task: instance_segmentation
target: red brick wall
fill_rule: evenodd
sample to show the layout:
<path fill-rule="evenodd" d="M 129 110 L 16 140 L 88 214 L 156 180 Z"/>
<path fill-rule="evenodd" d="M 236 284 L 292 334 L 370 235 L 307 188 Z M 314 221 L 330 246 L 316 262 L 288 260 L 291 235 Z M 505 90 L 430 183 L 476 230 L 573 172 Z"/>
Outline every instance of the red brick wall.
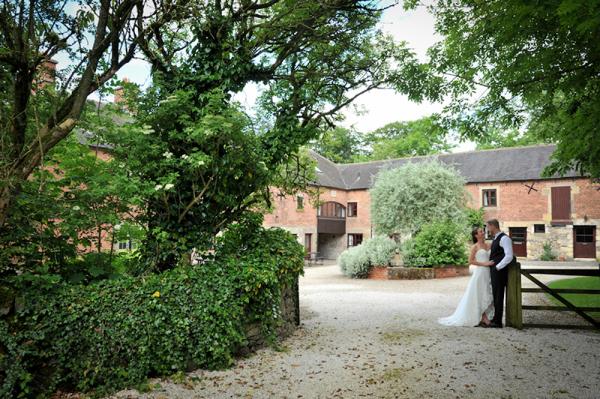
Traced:
<path fill-rule="evenodd" d="M 567 259 L 573 256 L 572 226 L 560 227 L 551 227 L 551 186 L 570 186 L 573 225 L 596 225 L 600 231 L 600 191 L 596 189 L 599 185 L 592 185 L 589 179 L 581 178 L 577 179 L 554 179 L 539 181 L 484 183 L 471 183 L 466 185 L 466 189 L 470 195 L 469 206 L 476 208 L 482 207 L 482 195 L 481 190 L 495 188 L 497 192 L 497 206 L 485 208 L 485 219 L 496 218 L 501 222 L 501 228 L 508 232 L 509 227 L 526 227 L 528 232 L 527 240 L 528 244 L 527 252 L 529 258 L 539 258 L 543 244 L 551 241 L 557 256 Z M 301 211 L 296 210 L 296 197 L 275 198 L 275 209 L 273 213 L 265 216 L 265 225 L 283 227 L 301 234 L 310 231 L 313 235 L 313 251 L 316 246 L 316 207 L 308 202 L 308 196 L 305 193 L 305 209 Z M 322 188 L 319 201 L 336 201 L 346 206 L 348 202 L 358 202 L 358 217 L 347 217 L 346 233 L 362 233 L 364 240 L 372 236 L 370 212 L 371 200 L 367 190 L 357 190 L 347 191 Z M 545 224 L 546 234 L 534 233 L 533 224 Z M 598 230 L 596 249 L 600 258 L 600 232 Z M 533 185 L 535 190 L 531 190 L 524 184 Z M 299 237 L 299 241 L 303 243 L 303 237 Z"/>

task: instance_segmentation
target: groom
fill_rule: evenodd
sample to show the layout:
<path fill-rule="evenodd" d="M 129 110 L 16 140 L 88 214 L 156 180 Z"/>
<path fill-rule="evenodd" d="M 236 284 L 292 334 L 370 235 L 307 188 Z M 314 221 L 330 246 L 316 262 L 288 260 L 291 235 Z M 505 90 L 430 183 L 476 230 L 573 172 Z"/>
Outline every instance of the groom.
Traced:
<path fill-rule="evenodd" d="M 500 231 L 498 219 L 492 219 L 487 222 L 487 228 L 493 238 L 490 253 L 490 260 L 493 264 L 490 268 L 491 274 L 491 280 L 495 312 L 493 318 L 489 327 L 496 328 L 502 328 L 502 324 L 505 289 L 507 284 L 508 274 L 508 267 L 513 261 L 514 257 L 513 253 L 512 240 L 504 233 Z"/>

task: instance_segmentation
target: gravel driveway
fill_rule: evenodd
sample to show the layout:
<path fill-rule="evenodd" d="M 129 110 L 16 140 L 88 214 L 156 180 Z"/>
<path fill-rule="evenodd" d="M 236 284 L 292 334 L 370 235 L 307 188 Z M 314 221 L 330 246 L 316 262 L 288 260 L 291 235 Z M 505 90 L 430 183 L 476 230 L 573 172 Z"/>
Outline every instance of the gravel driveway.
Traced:
<path fill-rule="evenodd" d="M 292 337 L 285 341 L 279 351 L 264 348 L 247 359 L 240 360 L 232 369 L 216 372 L 198 370 L 174 381 L 152 380 L 156 386 L 151 392 L 143 394 L 130 390 L 120 392 L 116 397 L 175 398 L 511 398 L 600 398 L 600 334 L 592 331 L 494 329 L 443 327 L 436 323 L 437 318 L 451 314 L 468 282 L 468 277 L 437 280 L 395 281 L 352 280 L 341 276 L 336 265 L 308 268 L 300 284 L 302 325 Z"/>

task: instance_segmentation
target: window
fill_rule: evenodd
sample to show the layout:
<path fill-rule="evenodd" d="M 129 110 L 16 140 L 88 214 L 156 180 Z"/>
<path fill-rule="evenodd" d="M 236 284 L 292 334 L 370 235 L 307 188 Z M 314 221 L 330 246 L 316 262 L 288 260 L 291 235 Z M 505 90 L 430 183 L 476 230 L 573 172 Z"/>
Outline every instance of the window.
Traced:
<path fill-rule="evenodd" d="M 497 206 L 497 196 L 496 189 L 486 189 L 482 190 L 482 203 L 483 207 L 493 207 Z"/>
<path fill-rule="evenodd" d="M 576 243 L 593 243 L 594 241 L 594 227 L 596 226 L 576 226 L 575 231 L 575 239 Z"/>
<path fill-rule="evenodd" d="M 551 190 L 552 218 L 552 224 L 566 224 L 571 221 L 571 189 L 568 185 L 563 187 L 552 187 Z"/>
<path fill-rule="evenodd" d="M 327 202 L 318 207 L 317 213 L 317 217 L 334 218 L 346 218 L 346 211 L 345 207 L 340 204 L 336 202 Z"/>
<path fill-rule="evenodd" d="M 117 245 L 118 246 L 118 250 L 127 250 L 129 251 L 134 250 L 136 249 L 138 245 L 136 241 L 132 240 L 129 240 L 125 241 L 119 241 Z"/>
<path fill-rule="evenodd" d="M 297 210 L 303 210 L 304 208 L 304 197 L 300 195 L 298 196 L 297 197 Z"/>
<path fill-rule="evenodd" d="M 357 246 L 361 244 L 363 239 L 363 234 L 348 234 L 348 247 L 350 247 Z"/>
<path fill-rule="evenodd" d="M 545 233 L 545 225 L 543 224 L 534 224 L 534 233 Z"/>
<path fill-rule="evenodd" d="M 355 202 L 349 202 L 347 205 L 347 213 L 348 217 L 356 217 L 357 215 L 357 203 Z"/>

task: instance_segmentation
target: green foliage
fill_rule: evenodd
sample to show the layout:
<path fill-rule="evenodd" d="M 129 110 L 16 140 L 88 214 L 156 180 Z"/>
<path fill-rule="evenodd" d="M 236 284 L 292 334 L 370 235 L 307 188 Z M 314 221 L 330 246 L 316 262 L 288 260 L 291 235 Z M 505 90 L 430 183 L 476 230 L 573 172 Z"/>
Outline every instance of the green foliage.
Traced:
<path fill-rule="evenodd" d="M 539 137 L 533 132 L 527 131 L 529 132 L 522 133 L 515 129 L 507 131 L 501 131 L 497 129 L 491 129 L 491 130 L 482 135 L 475 138 L 477 141 L 477 149 L 485 149 L 502 148 L 524 146 L 544 143 L 543 139 Z"/>
<path fill-rule="evenodd" d="M 102 281 L 85 287 L 68 285 L 59 281 L 53 283 L 37 278 L 19 282 L 21 310 L 12 318 L 0 320 L 0 380 L 2 384 L 0 396 L 9 397 L 21 392 L 23 396 L 51 395 L 56 388 L 73 389 L 101 395 L 123 387 L 135 385 L 154 375 L 167 375 L 199 367 L 218 368 L 230 365 L 236 350 L 245 342 L 244 325 L 260 322 L 266 337 L 271 337 L 282 317 L 279 313 L 280 293 L 283 286 L 291 283 L 303 267 L 303 249 L 290 234 L 280 230 L 258 230 L 254 240 L 244 242 L 237 252 L 233 251 L 242 236 L 249 237 L 246 226 L 234 226 L 221 238 L 215 258 L 194 267 L 181 267 L 159 274 Z"/>
<path fill-rule="evenodd" d="M 391 235 L 395 233 L 414 233 L 423 226 L 438 220 L 452 220 L 462 225 L 465 218 L 466 195 L 463 178 L 453 168 L 435 161 L 416 163 L 408 163 L 396 169 L 384 170 L 379 173 L 373 187 L 370 191 L 371 197 L 371 213 L 374 226 L 377 232 L 381 234 Z"/>
<path fill-rule="evenodd" d="M 485 211 L 483 207 L 475 209 L 468 207 L 466 209 L 466 222 L 467 227 L 471 228 L 478 227 L 484 227 L 485 223 L 484 217 Z"/>
<path fill-rule="evenodd" d="M 403 246 L 403 253 L 406 266 L 418 267 L 423 266 L 436 267 L 446 265 L 465 265 L 467 261 L 466 246 L 466 242 L 467 238 L 463 227 L 451 221 L 431 223 L 418 232 L 415 237 L 408 241 Z"/>
<path fill-rule="evenodd" d="M 385 236 L 376 236 L 364 241 L 361 245 L 349 248 L 341 253 L 338 259 L 338 263 L 343 273 L 353 278 L 362 278 L 366 277 L 369 271 L 372 266 L 389 266 L 393 256 L 398 247 L 397 243 L 393 240 Z"/>
<path fill-rule="evenodd" d="M 545 261 L 552 261 L 556 260 L 556 256 L 552 247 L 552 246 L 551 242 L 545 242 L 543 245 L 543 249 L 541 257 L 540 255 L 540 260 Z"/>
<path fill-rule="evenodd" d="M 417 120 L 405 122 L 393 122 L 365 135 L 364 142 L 365 146 L 371 149 L 365 159 L 371 160 L 392 159 L 406 157 L 426 155 L 437 153 L 446 152 L 454 147 L 449 141 L 447 130 L 441 125 L 438 116 L 429 116 Z"/>
<path fill-rule="evenodd" d="M 368 253 L 365 246 L 361 244 L 361 245 L 349 248 L 341 253 L 338 259 L 338 263 L 340 266 L 342 273 L 353 278 L 364 278 L 367 276 L 371 266 Z"/>
<path fill-rule="evenodd" d="M 88 146 L 79 144 L 74 136 L 64 141 L 47 156 L 46 169 L 38 169 L 31 179 L 23 183 L 19 194 L 15 199 L 16 208 L 8 217 L 0 234 L 0 277 L 24 272 L 39 273 L 62 273 L 62 268 L 85 252 L 98 251 L 101 241 L 109 240 L 113 231 L 111 227 L 136 204 L 137 186 L 135 178 L 128 177 L 117 162 L 99 159 Z"/>
<path fill-rule="evenodd" d="M 313 145 L 313 149 L 321 155 L 336 163 L 351 163 L 359 159 L 359 155 L 361 154 L 361 134 L 352 129 L 348 129 L 340 127 L 339 126 L 322 134 L 318 141 Z"/>
<path fill-rule="evenodd" d="M 362 134 L 353 130 L 339 127 L 324 133 L 313 145 L 313 149 L 325 157 L 337 163 L 347 163 L 399 158 L 426 155 L 450 151 L 454 147 L 450 142 L 450 136 L 437 115 L 433 115 L 416 120 L 390 123 L 371 132 Z"/>
<path fill-rule="evenodd" d="M 452 2 L 436 1 L 428 7 L 436 19 L 436 30 L 444 39 L 429 50 L 431 68 L 448 79 L 444 91 L 452 97 L 446 111 L 450 127 L 458 129 L 464 136 L 480 141 L 478 137 L 495 130 L 526 130 L 544 142 L 558 142 L 552 165 L 544 172 L 549 175 L 555 172 L 563 173 L 574 167 L 582 173 L 600 178 L 600 135 L 596 132 L 600 122 L 600 59 L 596 56 L 600 51 L 600 34 L 599 3 L 595 1 L 526 2 L 515 0 L 494 0 L 482 2 L 461 0 Z M 473 101 L 473 93 L 483 89 L 483 95 Z M 409 1 L 404 6 L 415 8 L 418 1 Z"/>
<path fill-rule="evenodd" d="M 379 236 L 375 236 L 365 241 L 361 244 L 365 247 L 368 255 L 370 264 L 373 266 L 389 266 L 393 256 L 398 248 L 398 244 L 392 239 L 386 236 L 381 235 Z"/>

